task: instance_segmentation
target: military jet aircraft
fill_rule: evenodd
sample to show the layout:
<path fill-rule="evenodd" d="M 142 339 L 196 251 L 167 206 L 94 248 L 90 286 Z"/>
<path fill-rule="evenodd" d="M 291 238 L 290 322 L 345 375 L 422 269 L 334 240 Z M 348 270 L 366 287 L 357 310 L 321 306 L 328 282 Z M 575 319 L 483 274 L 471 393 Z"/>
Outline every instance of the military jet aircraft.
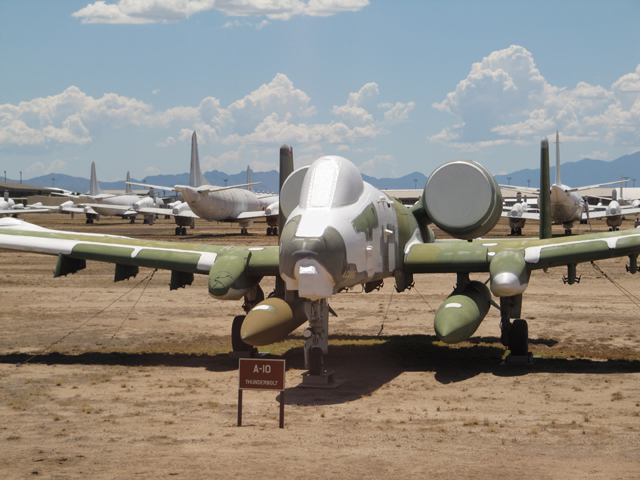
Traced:
<path fill-rule="evenodd" d="M 634 208 L 622 209 L 618 203 L 612 203 L 610 208 L 604 208 L 600 210 L 589 210 L 589 204 L 577 192 L 620 183 L 616 181 L 595 185 L 576 187 L 572 187 L 562 184 L 560 170 L 559 135 L 557 130 L 556 135 L 556 174 L 555 183 L 551 185 L 550 201 L 551 217 L 554 221 L 562 224 L 565 230 L 565 234 L 570 235 L 575 223 L 597 218 L 606 218 L 608 226 L 614 230 L 621 225 L 622 213 L 640 213 L 640 208 Z M 516 203 L 512 208 L 502 214 L 509 219 L 509 223 L 512 235 L 520 235 L 527 219 L 540 220 L 540 213 L 532 212 L 521 203 Z M 539 194 L 540 189 L 507 185 L 501 185 L 502 188 L 518 190 L 520 192 Z"/>
<path fill-rule="evenodd" d="M 190 285 L 195 274 L 208 275 L 208 294 L 219 300 L 243 300 L 244 315 L 236 316 L 232 323 L 232 343 L 235 351 L 276 343 L 306 321 L 304 357 L 311 376 L 323 377 L 323 356 L 328 353 L 330 299 L 344 289 L 363 284 L 365 293 L 374 290 L 384 279 L 393 278 L 398 292 L 410 289 L 415 274 L 448 273 L 457 275 L 457 286 L 436 312 L 433 326 L 439 339 L 448 343 L 460 343 L 472 336 L 488 312 L 494 295 L 500 299 L 502 341 L 516 357 L 529 357 L 527 321 L 521 319 L 522 294 L 526 291 L 532 270 L 565 266 L 569 285 L 575 283 L 577 263 L 628 255 L 631 274 L 637 272 L 637 257 L 640 252 L 640 230 L 551 238 L 548 174 L 541 177 L 542 206 L 539 238 L 484 240 L 499 219 L 502 208 L 501 192 L 494 178 L 479 164 L 463 159 L 440 165 L 427 180 L 421 200 L 409 209 L 364 181 L 356 165 L 339 156 L 324 156 L 308 166 L 294 171 L 289 146 L 281 147 L 281 189 L 279 246 L 254 247 L 183 244 L 49 230 L 15 219 L 0 220 L 0 248 L 35 252 L 58 256 L 54 277 L 76 272 L 86 267 L 86 259 L 115 263 L 115 282 L 135 276 L 141 267 L 171 270 L 171 289 Z M 266 298 L 259 284 L 264 276 L 276 277 L 276 289 Z M 548 172 L 548 140 L 542 140 L 541 172 Z M 456 239 L 435 240 L 431 222 Z M 470 280 L 470 274 L 483 272 L 489 275 L 488 284 Z"/>
<path fill-rule="evenodd" d="M 196 219 L 200 218 L 210 221 L 236 222 L 240 224 L 242 234 L 247 234 L 247 227 L 257 219 L 266 219 L 268 224 L 267 235 L 276 235 L 278 219 L 277 209 L 278 195 L 259 195 L 253 192 L 250 187 L 259 183 L 250 183 L 249 170 L 247 168 L 247 183 L 223 187 L 210 185 L 201 172 L 199 158 L 196 133 L 194 130 L 192 137 L 190 180 L 190 185 L 161 186 L 142 183 L 131 184 L 179 192 L 182 196 L 189 208 L 184 205 L 173 212 L 178 224 L 180 218 Z M 269 213 L 264 212 L 269 207 Z M 248 187 L 247 191 L 241 188 Z M 180 233 L 176 228 L 176 234 Z"/>

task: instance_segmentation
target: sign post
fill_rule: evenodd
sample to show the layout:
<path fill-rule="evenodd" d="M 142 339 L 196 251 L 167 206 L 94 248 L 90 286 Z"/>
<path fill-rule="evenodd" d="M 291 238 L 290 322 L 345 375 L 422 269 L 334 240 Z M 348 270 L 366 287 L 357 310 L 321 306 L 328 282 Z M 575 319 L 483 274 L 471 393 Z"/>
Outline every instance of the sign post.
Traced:
<path fill-rule="evenodd" d="M 242 398 L 243 390 L 271 390 L 280 391 L 280 420 L 279 427 L 284 428 L 285 375 L 285 360 L 260 359 L 250 358 L 239 358 L 239 381 L 238 404 L 238 426 L 242 426 Z"/>

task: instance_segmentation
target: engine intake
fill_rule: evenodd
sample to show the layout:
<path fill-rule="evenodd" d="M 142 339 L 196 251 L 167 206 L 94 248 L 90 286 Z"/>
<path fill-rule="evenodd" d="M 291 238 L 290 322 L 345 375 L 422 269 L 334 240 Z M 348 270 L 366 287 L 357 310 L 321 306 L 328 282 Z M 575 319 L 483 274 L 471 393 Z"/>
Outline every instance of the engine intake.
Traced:
<path fill-rule="evenodd" d="M 442 165 L 433 172 L 425 184 L 422 200 L 422 206 L 429 220 L 451 236 L 461 239 L 473 239 L 486 234 L 494 227 L 500 218 L 502 210 L 502 198 L 499 186 L 491 174 L 478 163 L 467 160 L 455 160 Z"/>

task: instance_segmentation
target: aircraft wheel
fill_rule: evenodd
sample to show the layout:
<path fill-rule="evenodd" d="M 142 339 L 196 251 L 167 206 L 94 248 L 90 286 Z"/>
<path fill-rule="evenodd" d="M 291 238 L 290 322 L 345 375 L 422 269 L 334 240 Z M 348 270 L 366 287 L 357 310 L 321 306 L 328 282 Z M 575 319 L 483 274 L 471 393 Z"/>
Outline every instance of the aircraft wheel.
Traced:
<path fill-rule="evenodd" d="M 308 369 L 310 375 L 321 375 L 323 372 L 323 355 L 321 347 L 312 347 L 309 352 L 309 371 Z"/>
<path fill-rule="evenodd" d="M 609 228 L 609 231 L 612 231 L 612 228 Z"/>
<path fill-rule="evenodd" d="M 180 235 L 181 233 L 181 228 L 177 226 L 176 228 L 175 226 L 175 235 Z"/>
<path fill-rule="evenodd" d="M 182 227 L 181 230 L 181 235 L 186 235 L 187 231 L 186 232 L 186 227 Z"/>
<path fill-rule="evenodd" d="M 90 219 L 86 219 L 86 224 L 90 224 L 90 222 L 91 224 Z"/>
<path fill-rule="evenodd" d="M 240 315 L 233 318 L 231 336 L 232 346 L 233 352 L 251 351 L 254 347 L 244 342 L 241 338 L 240 332 L 242 324 L 245 318 L 245 315 Z"/>
<path fill-rule="evenodd" d="M 273 235 L 278 235 L 278 227 L 273 227 L 272 229 Z"/>
<path fill-rule="evenodd" d="M 266 234 L 267 236 L 271 236 L 271 228 L 269 227 L 268 226 Z"/>
<path fill-rule="evenodd" d="M 525 319 L 515 319 L 512 323 L 509 333 L 509 349 L 512 356 L 523 356 L 528 354 L 528 325 Z"/>

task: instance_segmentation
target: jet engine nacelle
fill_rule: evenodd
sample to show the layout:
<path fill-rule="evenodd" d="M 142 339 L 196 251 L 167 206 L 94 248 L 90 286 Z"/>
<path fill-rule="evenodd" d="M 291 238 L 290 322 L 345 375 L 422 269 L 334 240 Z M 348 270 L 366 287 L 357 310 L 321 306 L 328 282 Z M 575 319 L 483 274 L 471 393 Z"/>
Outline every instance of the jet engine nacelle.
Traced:
<path fill-rule="evenodd" d="M 495 226 L 501 216 L 503 202 L 499 186 L 493 177 L 486 169 L 476 162 L 465 160 L 455 160 L 442 165 L 433 172 L 425 184 L 422 200 L 422 207 L 428 218 L 422 221 L 431 221 L 441 229 L 455 238 L 464 239 L 473 239 L 486 234 Z"/>
<path fill-rule="evenodd" d="M 488 288 L 482 283 L 477 281 L 471 281 L 462 292 L 457 294 L 453 292 L 441 305 L 435 315 L 434 326 L 436 334 L 441 341 L 451 344 L 458 343 L 466 340 L 473 335 L 487 314 L 491 304 L 491 295 Z"/>

